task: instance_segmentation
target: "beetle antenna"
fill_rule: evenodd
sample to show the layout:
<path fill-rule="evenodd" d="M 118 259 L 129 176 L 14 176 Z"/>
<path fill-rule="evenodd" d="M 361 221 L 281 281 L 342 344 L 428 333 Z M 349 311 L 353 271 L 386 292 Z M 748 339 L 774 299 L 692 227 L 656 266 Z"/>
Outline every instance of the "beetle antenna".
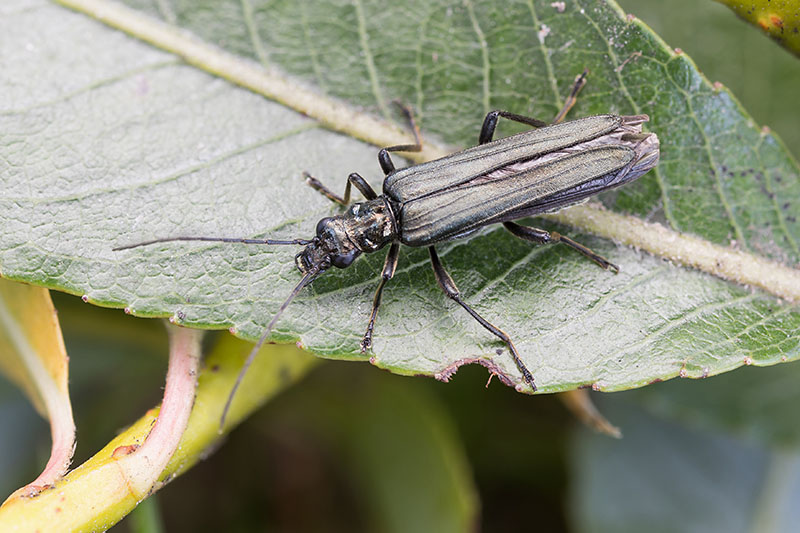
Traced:
<path fill-rule="evenodd" d="M 217 242 L 233 243 L 252 244 L 279 245 L 306 245 L 311 244 L 312 240 L 302 239 L 285 240 L 265 239 L 231 238 L 223 237 L 199 237 L 181 236 L 179 237 L 161 238 L 113 248 L 112 251 L 118 251 L 165 242 L 182 241 L 194 241 Z"/>
<path fill-rule="evenodd" d="M 238 375 L 234 385 L 228 397 L 220 419 L 219 432 L 222 432 L 228 412 L 235 394 L 244 376 L 278 320 L 287 307 L 302 289 L 307 285 L 311 283 L 320 272 L 319 265 L 315 265 L 312 269 L 308 271 L 286 299 L 270 322 L 260 338 L 250 352 L 245 362 Z"/>

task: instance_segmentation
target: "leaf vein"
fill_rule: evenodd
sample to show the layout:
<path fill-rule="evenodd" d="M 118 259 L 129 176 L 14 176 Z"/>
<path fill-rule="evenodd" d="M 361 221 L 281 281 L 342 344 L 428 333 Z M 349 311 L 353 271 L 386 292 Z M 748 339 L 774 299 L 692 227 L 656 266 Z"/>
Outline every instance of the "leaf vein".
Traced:
<path fill-rule="evenodd" d="M 72 91 L 65 93 L 54 99 L 45 101 L 41 101 L 24 108 L 4 110 L 0 111 L 0 116 L 8 116 L 22 114 L 38 109 L 70 101 L 72 99 L 93 90 L 105 87 L 143 73 L 158 70 L 183 64 L 183 62 L 176 58 L 172 58 L 165 60 L 156 62 L 136 68 L 105 78 L 94 81 L 82 87 L 77 88 Z"/>
<path fill-rule="evenodd" d="M 489 57 L 488 43 L 476 17 L 471 0 L 464 0 L 464 4 L 467 9 L 472 26 L 478 40 L 480 46 L 482 58 L 482 101 L 484 114 L 491 112 L 490 93 L 490 83 L 491 69 Z"/>
<path fill-rule="evenodd" d="M 253 47 L 260 64 L 265 67 L 269 66 L 269 62 L 267 54 L 257 28 L 254 18 L 253 8 L 250 0 L 241 0 L 243 19 L 246 27 Z"/>
<path fill-rule="evenodd" d="M 765 325 L 769 321 L 794 311 L 797 310 L 791 306 L 786 306 L 777 308 L 757 321 L 751 323 L 741 329 L 735 334 L 726 339 L 718 341 L 706 347 L 705 350 L 711 350 L 714 348 L 734 343 L 738 339 L 751 331 L 757 327 Z M 765 346 L 761 345 L 762 349 Z"/>
<path fill-rule="evenodd" d="M 164 19 L 169 23 L 173 25 L 177 24 L 177 17 L 174 10 L 170 4 L 169 0 L 156 0 L 158 10 Z"/>
<path fill-rule="evenodd" d="M 545 338 L 555 334 L 568 327 L 574 327 L 574 324 L 598 313 L 606 303 L 610 302 L 615 297 L 624 294 L 633 288 L 649 281 L 657 276 L 666 272 L 667 268 L 662 267 L 650 270 L 631 279 L 628 283 L 609 292 L 604 294 L 592 304 L 586 307 L 581 313 L 570 318 L 568 322 L 548 330 L 544 333 L 530 337 L 530 341 L 540 341 Z"/>
<path fill-rule="evenodd" d="M 299 2 L 301 15 L 300 21 L 303 29 L 303 37 L 306 44 L 306 48 L 309 54 L 317 86 L 324 92 L 329 92 L 323 76 L 319 60 L 319 51 L 314 44 L 314 41 L 311 37 L 311 31 L 309 23 L 306 2 Z"/>
<path fill-rule="evenodd" d="M 714 187 L 722 205 L 737 240 L 744 248 L 749 249 L 744 233 L 735 217 L 731 203 L 728 199 L 721 178 L 722 172 L 719 171 L 719 165 L 714 156 L 710 143 L 709 137 L 699 121 L 693 105 L 692 99 L 685 89 L 681 87 L 670 75 L 669 79 L 679 94 L 683 95 L 687 106 L 690 111 L 688 117 L 694 124 L 703 139 L 702 149 L 706 153 L 714 178 Z M 676 57 L 672 60 L 678 60 Z"/>
<path fill-rule="evenodd" d="M 59 196 L 29 198 L 7 197 L 3 200 L 15 201 L 52 202 L 50 203 L 69 202 L 84 199 L 103 194 L 114 193 L 124 190 L 133 190 L 171 182 L 198 171 L 212 166 L 272 143 L 277 142 L 319 127 L 316 122 L 310 122 L 268 138 L 254 142 L 220 154 L 208 160 L 177 171 L 171 174 L 151 180 L 132 183 L 123 186 L 117 185 L 84 191 L 79 194 L 74 194 Z"/>
<path fill-rule="evenodd" d="M 552 62 L 548 53 L 548 49 L 544 43 L 544 39 L 539 39 L 538 35 L 536 40 L 540 43 L 538 47 L 542 54 L 545 67 L 547 72 L 547 76 L 550 82 L 550 86 L 553 93 L 554 101 L 557 111 L 562 107 L 563 103 L 558 89 L 557 80 L 554 73 Z M 534 25 L 534 30 L 542 30 L 542 25 L 537 14 L 532 0 L 528 0 L 527 3 Z"/>
<path fill-rule="evenodd" d="M 613 71 L 622 90 L 625 97 L 635 114 L 641 114 L 641 110 L 632 97 L 627 87 L 622 78 L 622 71 L 619 67 L 621 64 L 619 58 L 613 49 L 608 39 L 594 20 L 586 14 L 586 9 L 582 8 L 577 11 L 584 17 L 606 45 L 607 53 L 615 67 Z M 669 222 L 670 226 L 676 230 L 681 230 L 676 217 L 673 213 L 665 179 L 659 166 L 656 166 L 651 172 L 655 177 L 661 193 L 662 207 L 665 219 Z"/>
<path fill-rule="evenodd" d="M 772 189 L 772 182 L 771 173 L 767 170 L 762 158 L 760 149 L 765 134 L 762 134 L 754 151 L 758 160 L 765 182 L 765 186 L 778 222 L 778 225 L 786 237 L 789 244 L 792 248 L 796 256 L 800 254 L 800 248 L 797 241 L 790 231 L 786 223 L 786 219 L 778 203 L 777 196 Z"/>
<path fill-rule="evenodd" d="M 685 313 L 679 318 L 663 325 L 645 336 L 639 341 L 613 353 L 603 358 L 609 360 L 616 360 L 626 355 L 652 344 L 654 340 L 659 338 L 679 327 L 690 322 L 696 318 L 702 318 L 705 313 L 712 312 L 733 307 L 738 304 L 742 303 L 746 303 L 757 298 L 757 294 L 749 294 L 732 299 L 718 302 L 708 303 L 697 307 L 691 311 Z"/>
<path fill-rule="evenodd" d="M 370 81 L 370 85 L 378 107 L 385 118 L 389 119 L 390 113 L 384 97 L 380 88 L 377 70 L 374 62 L 374 58 L 369 44 L 369 40 L 366 25 L 366 19 L 361 0 L 353 0 L 356 14 L 359 40 L 368 74 Z"/>

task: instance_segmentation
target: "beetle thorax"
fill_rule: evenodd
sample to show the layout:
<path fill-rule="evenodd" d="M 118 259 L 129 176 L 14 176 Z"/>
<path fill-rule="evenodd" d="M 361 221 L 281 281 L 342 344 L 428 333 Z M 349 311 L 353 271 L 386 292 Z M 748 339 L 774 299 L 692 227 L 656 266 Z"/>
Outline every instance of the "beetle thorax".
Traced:
<path fill-rule="evenodd" d="M 382 196 L 370 201 L 352 204 L 343 215 L 323 218 L 317 224 L 316 235 L 311 243 L 295 257 L 295 261 L 299 270 L 304 273 L 314 269 L 324 271 L 331 267 L 346 268 L 362 253 L 374 252 L 394 240 L 397 235 L 392 211 Z"/>
<path fill-rule="evenodd" d="M 341 218 L 343 226 L 348 238 L 361 252 L 368 253 L 376 251 L 394 240 L 397 234 L 393 214 L 389 206 L 383 196 L 370 201 L 352 204 Z"/>

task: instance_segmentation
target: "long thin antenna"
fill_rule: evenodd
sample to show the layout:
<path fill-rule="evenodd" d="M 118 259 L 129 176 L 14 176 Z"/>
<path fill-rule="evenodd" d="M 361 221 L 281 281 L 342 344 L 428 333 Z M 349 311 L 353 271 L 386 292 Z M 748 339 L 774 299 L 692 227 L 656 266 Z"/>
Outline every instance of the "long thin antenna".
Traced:
<path fill-rule="evenodd" d="M 303 288 L 311 282 L 319 272 L 318 266 L 307 272 L 288 297 L 280 307 L 278 311 L 272 319 L 264 332 L 249 354 L 237 377 L 236 381 L 228 397 L 220 420 L 219 431 L 221 434 L 223 429 L 228 412 L 235 394 L 244 376 L 275 325 L 279 318 L 291 302 Z"/>
<path fill-rule="evenodd" d="M 165 242 L 182 241 L 195 241 L 218 242 L 252 244 L 279 245 L 307 245 L 311 243 L 311 240 L 301 239 L 285 240 L 263 239 L 232 238 L 222 237 L 197 237 L 182 236 L 178 237 L 161 238 L 113 248 L 112 251 L 118 251 Z"/>

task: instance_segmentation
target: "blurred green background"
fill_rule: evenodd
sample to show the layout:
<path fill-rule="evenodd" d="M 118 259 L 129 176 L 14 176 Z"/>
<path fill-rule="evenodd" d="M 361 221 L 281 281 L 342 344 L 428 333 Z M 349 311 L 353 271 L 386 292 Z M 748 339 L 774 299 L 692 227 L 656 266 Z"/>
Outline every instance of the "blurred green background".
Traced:
<path fill-rule="evenodd" d="M 167 531 L 373 531 L 377 530 L 420 531 L 437 523 L 436 529 L 502 531 L 513 529 L 619 531 L 657 522 L 659 531 L 679 531 L 693 516 L 709 515 L 704 531 L 735 530 L 761 524 L 780 531 L 791 515 L 780 503 L 800 491 L 793 477 L 782 481 L 779 474 L 798 470 L 795 452 L 771 452 L 755 440 L 726 435 L 695 422 L 681 425 L 653 408 L 638 408 L 636 392 L 593 397 L 627 436 L 622 442 L 594 435 L 581 428 L 555 397 L 524 397 L 496 382 L 486 389 L 486 369 L 463 367 L 451 384 L 393 376 L 361 363 L 326 363 L 254 416 L 209 458 L 159 492 L 156 498 L 115 527 L 113 531 L 156 531 L 158 523 Z M 167 339 L 162 324 L 83 304 L 77 298 L 54 294 L 70 359 L 70 385 L 79 434 L 74 464 L 79 464 L 160 399 L 166 367 Z M 718 3 L 687 0 L 625 0 L 620 5 L 646 22 L 671 46 L 682 48 L 709 79 L 727 85 L 758 124 L 773 128 L 796 157 L 800 152 L 797 93 L 800 82 L 800 62 Z M 5 495 L 37 476 L 49 453 L 48 428 L 18 391 L 0 376 L 0 418 L 5 429 L 0 435 L 0 493 Z M 659 477 L 646 469 L 656 458 L 668 462 L 657 467 L 689 485 L 698 473 L 694 459 L 709 470 L 703 480 L 718 499 L 686 498 L 687 511 L 669 488 L 669 476 Z M 752 501 L 750 487 L 763 496 L 765 487 L 785 487 L 771 503 L 779 507 L 774 516 Z M 686 444 L 696 453 L 693 457 L 668 456 L 668 449 L 641 450 L 654 435 L 675 450 Z M 708 383 L 684 382 L 654 385 L 650 389 L 699 391 Z M 712 381 L 735 380 L 748 373 L 786 371 L 778 367 L 767 370 L 745 368 Z M 415 458 L 419 470 L 398 471 L 399 455 Z M 724 460 L 755 465 L 756 470 L 732 471 Z M 440 515 L 420 515 L 420 500 L 427 501 L 427 512 L 441 511 Z M 706 398 L 699 393 L 693 410 L 702 412 Z M 451 459 L 443 468 L 438 462 L 442 455 Z M 622 499 L 614 507 L 606 504 L 615 496 Z M 625 475 L 613 466 L 627 463 Z M 419 440 L 421 426 L 428 437 Z M 450 479 L 433 479 L 448 472 Z"/>

